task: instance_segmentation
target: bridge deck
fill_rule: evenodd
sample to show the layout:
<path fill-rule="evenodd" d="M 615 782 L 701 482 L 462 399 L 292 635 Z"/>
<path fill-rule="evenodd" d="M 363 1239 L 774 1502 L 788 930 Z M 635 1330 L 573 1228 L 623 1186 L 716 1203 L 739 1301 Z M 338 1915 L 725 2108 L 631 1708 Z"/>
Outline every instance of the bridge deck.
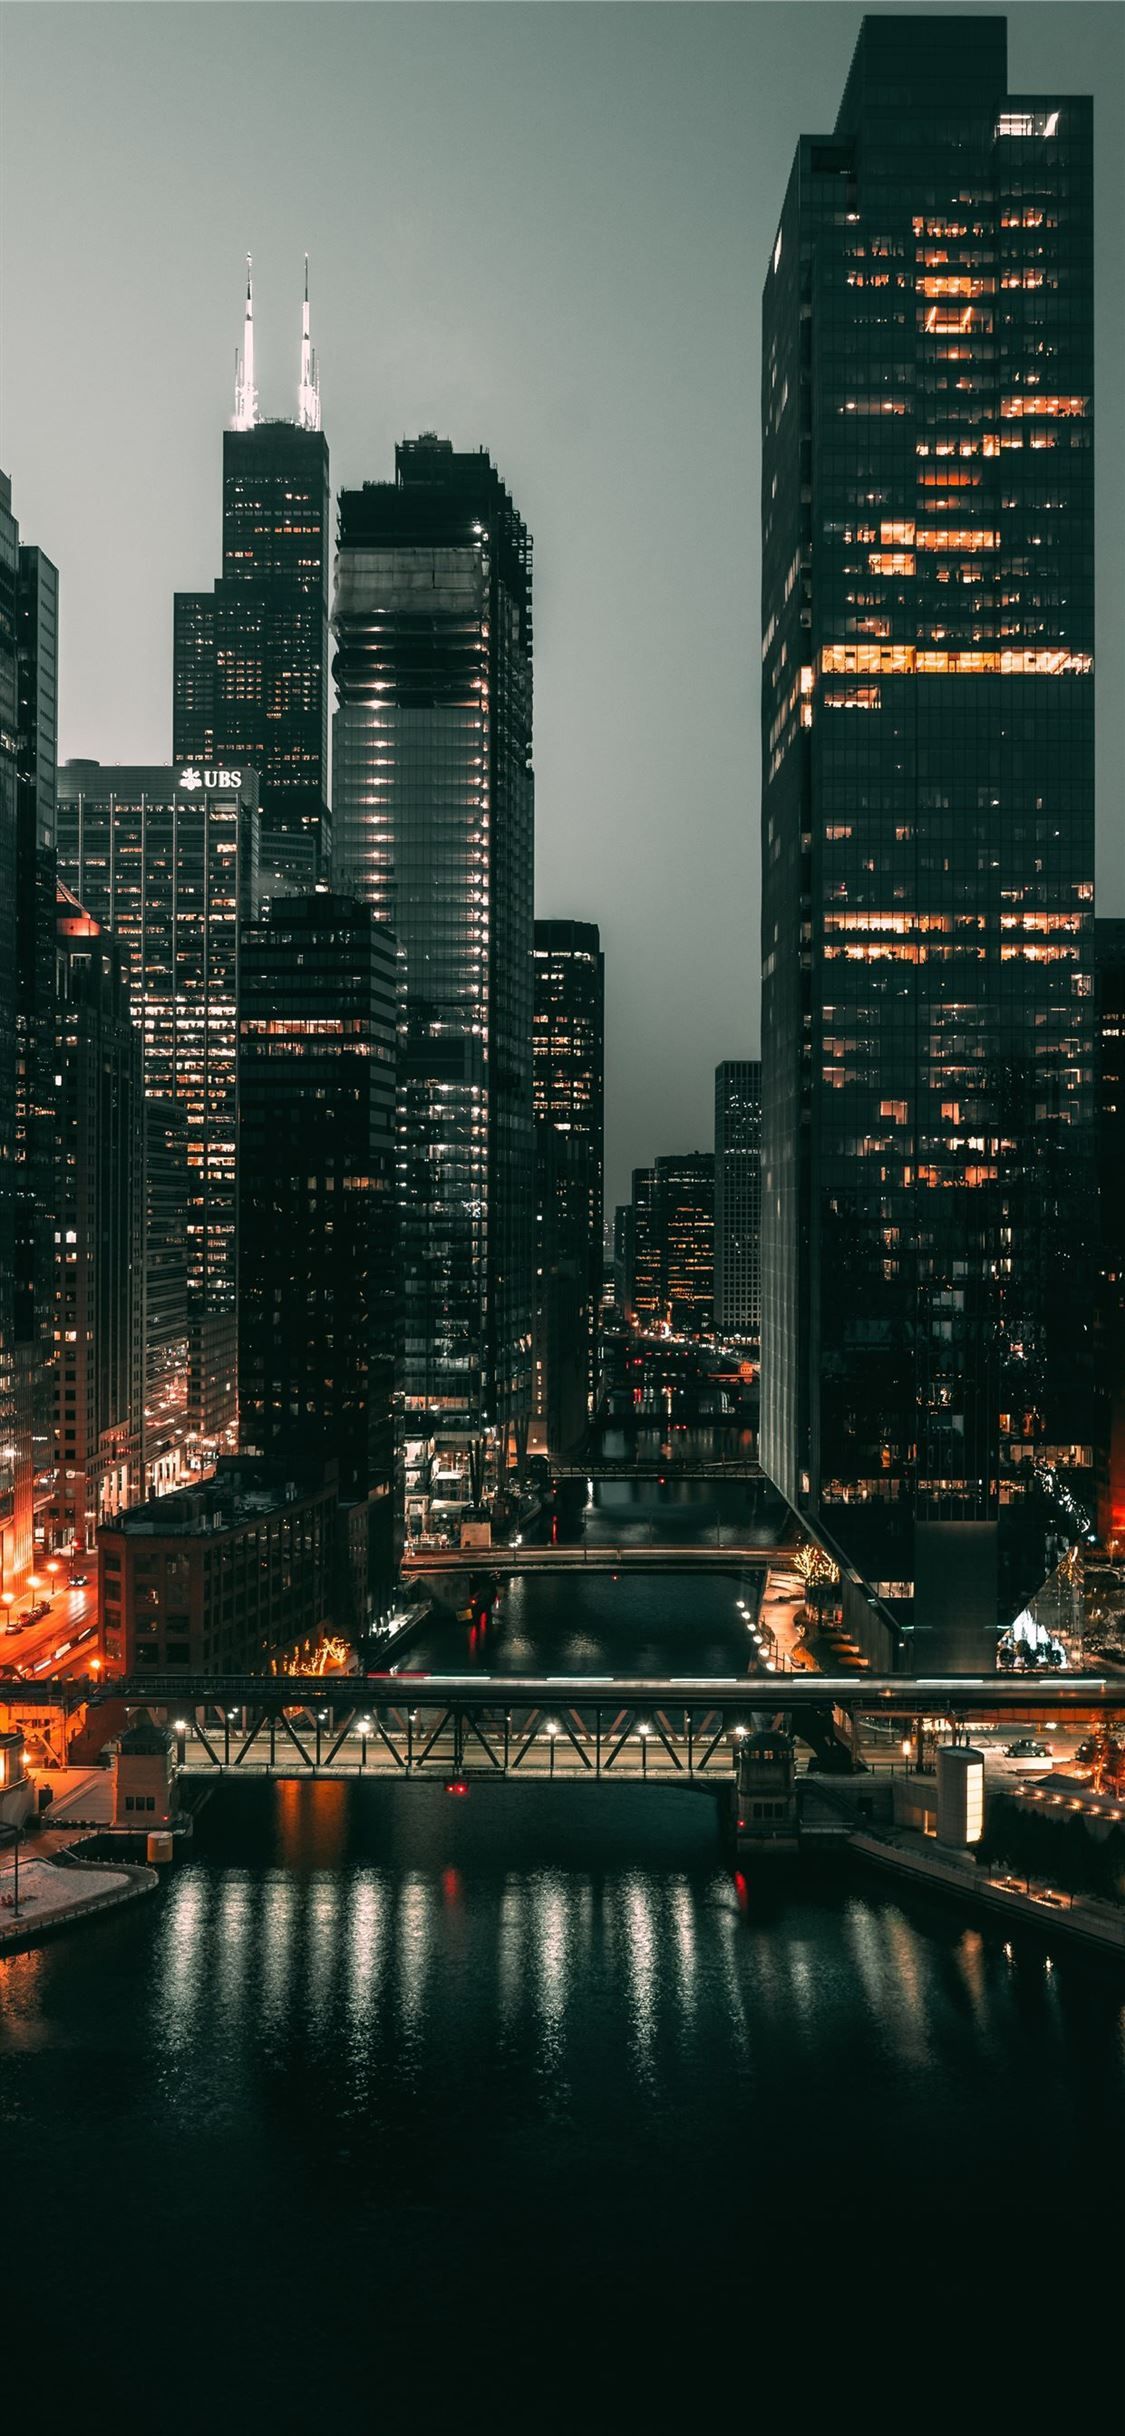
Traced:
<path fill-rule="evenodd" d="M 164 1708 L 177 1717 L 198 1707 L 276 1715 L 285 1708 L 364 1713 L 407 1702 L 417 1711 L 451 1707 L 496 1716 L 565 1703 L 592 1717 L 599 1707 L 612 1712 L 626 1703 L 641 1715 L 652 1704 L 680 1712 L 717 1709 L 734 1724 L 754 1710 L 788 1713 L 837 1706 L 859 1716 L 947 1716 L 962 1719 L 1042 1718 L 1125 1712 L 1125 1675 L 913 1677 L 807 1673 L 637 1678 L 587 1675 L 417 1675 L 406 1667 L 394 1672 L 330 1676 L 194 1676 L 145 1674 L 127 1678 L 41 1677 L 34 1681 L 0 1676 L 0 1705 L 71 1708 L 112 1700 Z"/>

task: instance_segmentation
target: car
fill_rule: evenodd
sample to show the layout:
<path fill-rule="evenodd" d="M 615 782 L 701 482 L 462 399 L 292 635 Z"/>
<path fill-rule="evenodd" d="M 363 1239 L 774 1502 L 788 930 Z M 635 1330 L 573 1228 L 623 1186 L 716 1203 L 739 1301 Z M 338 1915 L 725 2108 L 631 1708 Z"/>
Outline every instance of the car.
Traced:
<path fill-rule="evenodd" d="M 1024 1758 L 1042 1759 L 1052 1757 L 1051 1746 L 1047 1743 L 1029 1738 L 1022 1738 L 1005 1747 L 1004 1757 L 1017 1759 Z"/>
<path fill-rule="evenodd" d="M 88 1576 L 84 1573 L 71 1574 L 70 1581 L 70 1587 L 73 1589 L 86 1587 L 88 1584 Z"/>
<path fill-rule="evenodd" d="M 1074 1756 L 1076 1762 L 1082 1764 L 1088 1764 L 1093 1762 L 1097 1755 L 1097 1743 L 1095 1738 L 1086 1738 L 1077 1745 Z"/>

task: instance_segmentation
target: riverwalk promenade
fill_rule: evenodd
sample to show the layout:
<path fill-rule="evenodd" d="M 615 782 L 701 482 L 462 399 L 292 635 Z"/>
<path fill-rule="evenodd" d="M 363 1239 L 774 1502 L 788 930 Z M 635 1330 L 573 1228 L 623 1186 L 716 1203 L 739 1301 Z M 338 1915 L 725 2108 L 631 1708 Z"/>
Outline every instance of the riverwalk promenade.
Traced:
<path fill-rule="evenodd" d="M 18 1874 L 18 1911 L 16 1907 L 16 1870 L 10 1858 L 0 1870 L 0 1957 L 154 1890 L 159 1880 L 155 1870 L 137 1865 L 62 1864 L 43 1858 L 21 1856 Z"/>

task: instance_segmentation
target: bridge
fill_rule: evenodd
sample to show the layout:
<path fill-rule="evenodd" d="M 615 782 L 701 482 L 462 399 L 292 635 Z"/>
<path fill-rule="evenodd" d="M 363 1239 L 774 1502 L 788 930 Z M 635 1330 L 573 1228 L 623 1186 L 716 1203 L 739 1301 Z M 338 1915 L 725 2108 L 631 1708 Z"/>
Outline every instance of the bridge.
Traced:
<path fill-rule="evenodd" d="M 690 1482 L 723 1481 L 758 1485 L 766 1480 L 756 1459 L 729 1457 L 702 1458 L 680 1457 L 673 1454 L 665 1458 L 622 1456 L 617 1458 L 602 1456 L 588 1460 L 561 1461 L 548 1458 L 551 1479 L 554 1484 L 576 1481 L 616 1480 L 623 1477 L 664 1482 L 686 1481 Z"/>
<path fill-rule="evenodd" d="M 726 1734 L 764 1714 L 800 1720 L 832 1709 L 863 1720 L 945 1718 L 953 1723 L 1069 1719 L 1074 1722 L 1125 1714 L 1125 1673 L 1112 1677 L 1097 1674 L 922 1677 L 757 1671 L 734 1677 L 696 1676 L 639 1678 L 590 1675 L 551 1676 L 416 1674 L 405 1668 L 362 1675 L 200 1676 L 149 1673 L 119 1678 L 41 1677 L 33 1683 L 0 1674 L 0 1705 L 52 1707 L 68 1712 L 110 1701 L 166 1711 L 175 1719 L 207 1721 L 208 1714 L 238 1733 L 238 1719 L 250 1719 L 255 1740 L 271 1720 L 284 1739 L 287 1713 L 337 1725 L 367 1716 L 374 1722 L 393 1711 L 409 1721 L 442 1718 L 448 1728 L 478 1720 L 487 1726 L 538 1715 L 561 1722 L 563 1710 L 593 1739 L 626 1710 L 642 1725 L 660 1717 L 670 1738 L 696 1739 L 706 1719 L 716 1719 Z"/>
<path fill-rule="evenodd" d="M 572 1545 L 506 1545 L 455 1549 L 410 1547 L 403 1555 L 402 1572 L 411 1576 L 445 1573 L 487 1573 L 502 1577 L 530 1572 L 729 1571 L 753 1566 L 765 1570 L 774 1561 L 795 1556 L 797 1541 L 778 1546 L 746 1541 L 738 1526 L 716 1525 L 716 1544 Z"/>

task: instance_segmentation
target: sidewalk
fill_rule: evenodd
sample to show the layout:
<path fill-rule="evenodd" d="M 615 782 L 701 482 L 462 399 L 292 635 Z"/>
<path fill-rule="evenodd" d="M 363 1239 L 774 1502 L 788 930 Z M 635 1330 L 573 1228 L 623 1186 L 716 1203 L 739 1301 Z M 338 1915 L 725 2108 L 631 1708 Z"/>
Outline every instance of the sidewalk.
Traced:
<path fill-rule="evenodd" d="M 43 1935 L 153 1890 L 159 1882 L 156 1870 L 135 1866 L 108 1868 L 98 1866 L 60 1867 L 41 1859 L 21 1858 L 19 1873 L 19 1914 L 14 1909 L 15 1870 L 10 1862 L 0 1870 L 0 1957 L 15 1947 L 38 1942 Z"/>

